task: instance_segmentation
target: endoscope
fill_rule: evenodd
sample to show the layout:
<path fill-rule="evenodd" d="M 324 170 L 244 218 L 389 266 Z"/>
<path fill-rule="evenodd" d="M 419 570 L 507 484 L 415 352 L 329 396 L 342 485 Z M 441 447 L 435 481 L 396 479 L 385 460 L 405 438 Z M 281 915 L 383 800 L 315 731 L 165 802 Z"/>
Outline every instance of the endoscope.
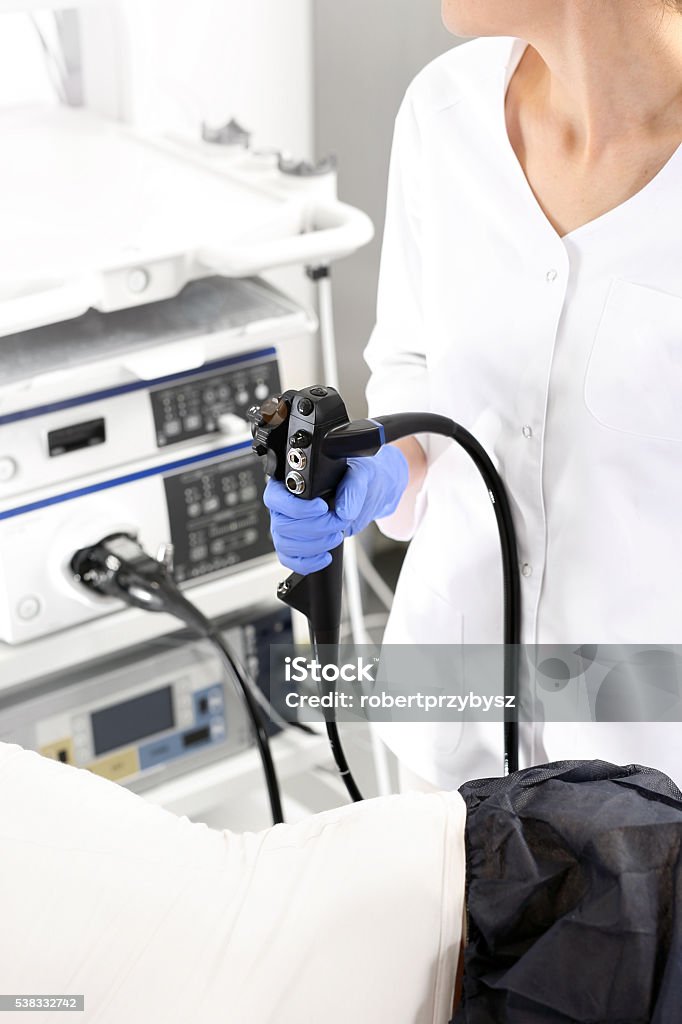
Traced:
<path fill-rule="evenodd" d="M 248 414 L 252 427 L 254 452 L 264 460 L 266 475 L 284 483 L 291 493 L 304 501 L 323 497 L 333 510 L 335 492 L 346 470 L 348 459 L 375 455 L 384 445 L 415 434 L 436 434 L 450 438 L 466 451 L 483 477 L 496 517 L 501 547 L 504 593 L 504 695 L 514 699 L 504 703 L 516 706 L 519 692 L 519 662 L 521 590 L 516 538 L 509 501 L 504 484 L 487 453 L 473 435 L 448 417 L 425 412 L 403 413 L 351 421 L 342 398 L 333 387 L 314 386 L 298 391 L 290 390 L 251 409 Z M 330 566 L 309 575 L 292 574 L 278 587 L 278 597 L 286 604 L 304 614 L 308 620 L 314 655 L 323 647 L 328 660 L 330 649 L 338 651 L 342 603 L 343 571 L 343 542 L 333 551 Z M 362 798 L 345 758 L 336 722 L 328 716 L 326 725 L 334 757 L 350 796 L 355 802 Z M 518 724 L 515 711 L 505 712 L 503 771 L 505 775 L 518 770 Z"/>
<path fill-rule="evenodd" d="M 207 640 L 213 645 L 228 671 L 235 679 L 251 722 L 264 773 L 273 822 L 277 824 L 284 820 L 279 785 L 266 730 L 256 700 L 253 684 L 226 642 L 220 631 L 180 590 L 172 575 L 172 553 L 169 546 L 156 558 L 151 557 L 142 547 L 135 536 L 125 533 L 116 533 L 104 538 L 97 544 L 81 549 L 74 554 L 70 566 L 76 580 L 91 591 L 104 596 L 117 598 L 130 606 L 147 611 L 172 615 L 198 636 Z"/>

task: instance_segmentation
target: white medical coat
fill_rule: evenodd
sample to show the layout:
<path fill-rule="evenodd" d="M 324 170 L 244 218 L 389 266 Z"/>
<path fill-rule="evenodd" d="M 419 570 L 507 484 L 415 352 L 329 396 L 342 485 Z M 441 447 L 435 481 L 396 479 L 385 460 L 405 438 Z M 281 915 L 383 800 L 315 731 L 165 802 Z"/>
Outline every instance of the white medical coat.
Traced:
<path fill-rule="evenodd" d="M 396 121 L 376 326 L 365 355 L 372 372 L 368 393 L 370 415 L 422 409 L 449 415 L 471 431 L 486 448 L 506 483 L 512 502 L 522 569 L 522 642 L 549 644 L 675 643 L 680 641 L 682 556 L 682 146 L 642 192 L 561 238 L 538 205 L 508 138 L 504 109 L 506 88 L 525 48 L 522 41 L 496 38 L 473 41 L 448 52 L 425 69 L 411 85 Z M 387 534 L 411 540 L 385 638 L 386 643 L 498 643 L 502 637 L 502 592 L 498 534 L 485 487 L 467 456 L 448 440 L 427 438 L 429 468 L 425 486 L 408 523 L 405 509 L 382 525 Z M 475 776 L 500 773 L 501 726 L 434 725 L 385 726 L 384 737 L 410 769 L 440 785 L 453 785 Z M 679 726 L 548 725 L 529 736 L 526 761 L 589 756 L 651 764 L 682 780 Z"/>

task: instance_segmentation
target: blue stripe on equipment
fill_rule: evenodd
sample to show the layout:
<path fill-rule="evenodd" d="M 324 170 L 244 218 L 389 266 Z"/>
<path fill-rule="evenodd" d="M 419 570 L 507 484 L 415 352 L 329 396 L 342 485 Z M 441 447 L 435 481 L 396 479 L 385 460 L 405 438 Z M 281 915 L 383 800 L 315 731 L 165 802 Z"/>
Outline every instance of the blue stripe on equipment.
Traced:
<path fill-rule="evenodd" d="M 375 423 L 379 429 L 380 433 L 381 444 L 382 448 L 386 443 L 385 432 L 384 426 L 380 422 L 375 420 L 371 420 L 371 422 Z"/>
<path fill-rule="evenodd" d="M 0 521 L 17 517 L 44 508 L 66 502 L 95 493 L 108 490 L 120 486 L 211 460 L 215 458 L 251 448 L 252 444 L 249 440 L 236 445 L 212 450 L 208 452 L 167 463 L 87 486 L 0 512 Z"/>
<path fill-rule="evenodd" d="M 208 373 L 248 361 L 253 361 L 276 355 L 276 349 L 271 347 L 256 352 L 246 353 L 225 359 L 206 363 L 197 368 L 172 374 L 146 381 L 137 381 L 92 393 L 0 416 L 0 426 L 75 407 L 133 392 L 153 388 L 159 385 L 167 384 Z"/>

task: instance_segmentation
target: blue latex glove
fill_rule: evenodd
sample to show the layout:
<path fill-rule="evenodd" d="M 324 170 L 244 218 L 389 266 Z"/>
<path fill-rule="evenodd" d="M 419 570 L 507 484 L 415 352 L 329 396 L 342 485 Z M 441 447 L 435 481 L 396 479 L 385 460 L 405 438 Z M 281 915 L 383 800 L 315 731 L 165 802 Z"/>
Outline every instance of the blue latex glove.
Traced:
<path fill-rule="evenodd" d="M 270 480 L 265 490 L 264 501 L 271 514 L 271 530 L 276 550 L 281 563 L 293 571 L 306 575 L 320 570 L 331 563 L 331 551 L 347 537 L 357 534 L 375 520 L 393 514 L 408 483 L 408 464 L 401 451 L 392 445 L 386 445 L 373 457 L 348 459 L 348 468 L 337 491 L 335 512 L 331 512 L 326 502 L 319 498 L 309 501 L 293 496 L 281 482 Z"/>

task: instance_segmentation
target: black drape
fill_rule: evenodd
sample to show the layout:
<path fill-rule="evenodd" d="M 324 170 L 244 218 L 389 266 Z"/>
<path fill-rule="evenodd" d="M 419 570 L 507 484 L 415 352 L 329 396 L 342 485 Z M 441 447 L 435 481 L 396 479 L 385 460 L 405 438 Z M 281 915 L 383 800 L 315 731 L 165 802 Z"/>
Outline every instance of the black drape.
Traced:
<path fill-rule="evenodd" d="M 464 998 L 452 1024 L 672 1024 L 682 1020 L 682 792 L 662 773 L 638 766 L 618 767 L 599 761 L 557 763 L 518 772 L 510 777 L 469 782 L 460 790 L 466 802 L 468 941 L 465 953 Z"/>

